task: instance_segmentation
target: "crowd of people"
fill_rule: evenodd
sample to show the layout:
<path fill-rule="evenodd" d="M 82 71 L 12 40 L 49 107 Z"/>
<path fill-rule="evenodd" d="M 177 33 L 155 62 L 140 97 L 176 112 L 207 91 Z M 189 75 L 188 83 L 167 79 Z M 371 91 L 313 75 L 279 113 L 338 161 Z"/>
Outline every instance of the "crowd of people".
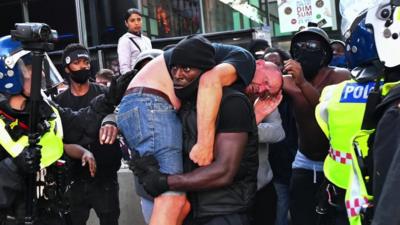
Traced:
<path fill-rule="evenodd" d="M 397 1 L 383 1 L 359 13 L 344 32 L 343 40 L 332 40 L 323 29 L 311 23 L 292 37 L 288 52 L 263 40 L 255 40 L 248 49 L 228 44 L 212 43 L 201 34 L 189 35 L 176 44 L 162 50 L 152 49 L 150 40 L 141 33 L 141 13 L 130 8 L 123 19 L 128 30 L 118 42 L 119 76 L 108 69 L 102 69 L 92 76 L 89 50 L 81 44 L 70 44 L 64 49 L 61 61 L 67 87 L 59 86 L 58 94 L 50 97 L 43 92 L 39 101 L 33 101 L 38 97 L 34 87 L 35 55 L 21 48 L 21 43 L 7 36 L 0 39 L 0 224 L 87 224 L 90 210 L 94 209 L 101 225 L 118 224 L 120 209 L 117 173 L 124 158 L 133 172 L 135 190 L 140 197 L 143 216 L 148 225 L 258 225 L 262 224 L 289 225 L 400 225 L 398 200 L 400 144 L 397 129 L 400 124 L 400 54 L 397 50 L 400 6 Z M 44 82 L 60 80 L 57 71 L 42 71 Z M 45 56 L 44 62 L 53 63 Z"/>

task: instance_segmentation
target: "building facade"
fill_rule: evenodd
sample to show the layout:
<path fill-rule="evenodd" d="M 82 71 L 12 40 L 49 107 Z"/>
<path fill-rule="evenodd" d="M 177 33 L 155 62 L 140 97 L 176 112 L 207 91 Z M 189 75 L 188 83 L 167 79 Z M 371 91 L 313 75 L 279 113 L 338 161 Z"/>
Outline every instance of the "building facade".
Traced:
<path fill-rule="evenodd" d="M 210 33 L 230 31 L 238 31 L 252 28 L 257 31 L 255 38 L 267 39 L 273 45 L 288 49 L 290 44 L 290 39 L 297 30 L 305 26 L 307 20 L 312 22 L 321 23 L 330 36 L 335 39 L 341 39 L 340 25 L 340 18 L 338 11 L 339 0 L 1 0 L 0 5 L 3 20 L 0 29 L 0 35 L 7 35 L 17 22 L 45 22 L 58 31 L 59 37 L 55 50 L 62 50 L 68 43 L 79 42 L 89 47 L 96 48 L 96 46 L 115 45 L 120 37 L 126 30 L 123 19 L 125 11 L 129 8 L 137 8 L 141 10 L 143 15 L 143 33 L 153 40 L 178 37 L 196 33 Z"/>

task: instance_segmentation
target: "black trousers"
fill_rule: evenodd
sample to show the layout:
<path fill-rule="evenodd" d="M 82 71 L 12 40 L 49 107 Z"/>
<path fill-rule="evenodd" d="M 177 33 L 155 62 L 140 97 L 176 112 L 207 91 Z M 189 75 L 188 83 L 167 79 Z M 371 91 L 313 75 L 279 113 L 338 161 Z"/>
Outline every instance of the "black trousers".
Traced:
<path fill-rule="evenodd" d="M 249 216 L 246 214 L 241 214 L 235 213 L 237 214 L 232 214 L 216 216 L 199 219 L 187 219 L 185 220 L 184 225 L 250 225 Z"/>
<path fill-rule="evenodd" d="M 290 212 L 292 221 L 292 225 L 317 225 L 318 220 L 318 216 L 316 212 L 316 207 L 318 203 L 318 194 L 322 183 L 324 179 L 323 172 L 316 172 L 314 177 L 314 170 L 298 169 L 293 169 L 292 174 L 290 188 Z"/>
<path fill-rule="evenodd" d="M 117 179 L 111 178 L 113 179 L 105 179 L 92 181 L 84 180 L 80 180 L 72 184 L 71 189 L 69 194 L 71 207 L 71 219 L 73 225 L 86 225 L 90 211 L 93 208 L 97 215 L 100 221 L 100 225 L 118 225 L 118 221 L 120 213 L 119 202 L 119 185 Z"/>
<path fill-rule="evenodd" d="M 275 222 L 276 217 L 277 201 L 277 197 L 273 182 L 271 182 L 265 186 L 259 190 L 258 190 L 256 194 L 254 207 L 253 210 L 253 215 L 251 224 L 254 225 L 273 225 Z"/>

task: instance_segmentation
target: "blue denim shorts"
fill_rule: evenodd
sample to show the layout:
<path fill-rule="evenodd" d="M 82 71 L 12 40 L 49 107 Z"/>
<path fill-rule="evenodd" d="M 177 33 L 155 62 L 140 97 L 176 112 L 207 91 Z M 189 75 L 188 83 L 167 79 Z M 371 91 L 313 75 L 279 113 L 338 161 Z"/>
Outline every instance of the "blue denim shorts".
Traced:
<path fill-rule="evenodd" d="M 179 174 L 183 172 L 182 165 L 182 128 L 181 123 L 173 106 L 161 97 L 151 94 L 136 92 L 124 96 L 119 106 L 119 110 L 117 116 L 117 124 L 125 139 L 130 149 L 135 150 L 141 155 L 154 155 L 160 164 L 160 171 L 167 174 Z"/>

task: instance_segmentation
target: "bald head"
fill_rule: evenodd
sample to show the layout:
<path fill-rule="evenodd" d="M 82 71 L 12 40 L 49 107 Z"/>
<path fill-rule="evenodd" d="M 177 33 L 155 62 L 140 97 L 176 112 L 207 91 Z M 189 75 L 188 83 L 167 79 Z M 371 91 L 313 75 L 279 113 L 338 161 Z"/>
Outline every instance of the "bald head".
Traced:
<path fill-rule="evenodd" d="M 256 61 L 256 71 L 254 75 L 253 79 L 250 85 L 246 89 L 246 93 L 253 98 L 262 97 L 260 98 L 271 96 L 275 96 L 279 93 L 282 88 L 283 80 L 282 75 L 278 66 L 271 62 L 267 62 L 261 59 Z M 254 100 L 256 99 L 251 99 Z"/>

